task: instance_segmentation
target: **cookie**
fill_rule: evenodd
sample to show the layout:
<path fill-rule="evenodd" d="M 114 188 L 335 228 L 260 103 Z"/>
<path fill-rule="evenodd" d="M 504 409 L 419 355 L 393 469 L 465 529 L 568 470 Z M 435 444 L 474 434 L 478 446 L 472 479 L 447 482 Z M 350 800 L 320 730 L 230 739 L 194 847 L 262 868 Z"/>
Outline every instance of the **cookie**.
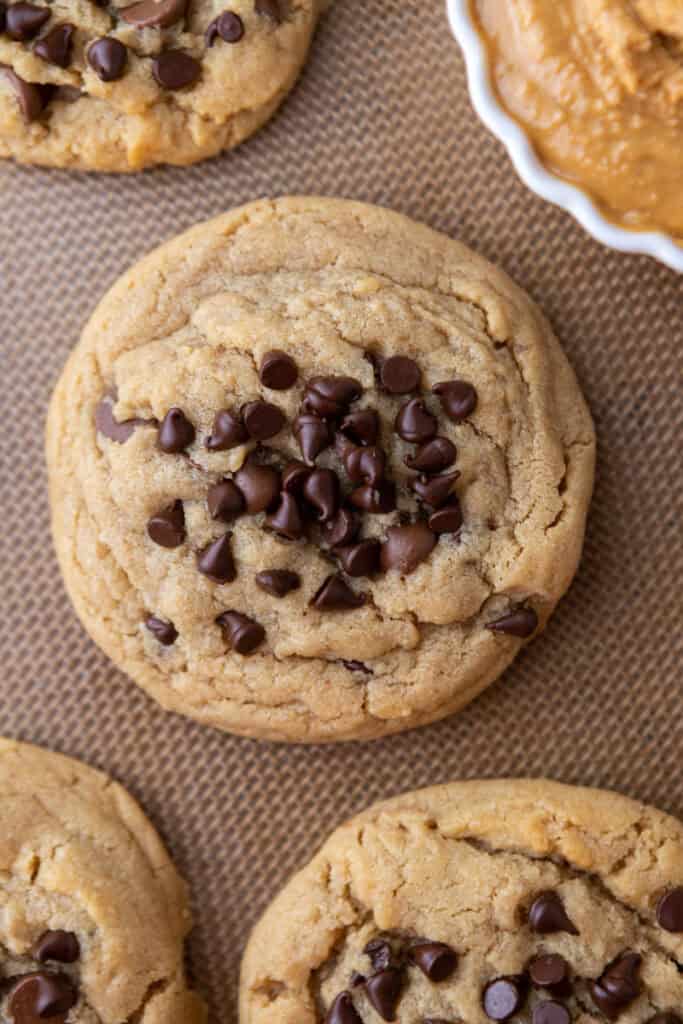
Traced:
<path fill-rule="evenodd" d="M 165 0 L 62 0 L 57 6 L 40 0 L 0 0 L 0 155 L 26 163 L 104 171 L 129 172 L 160 163 L 187 165 L 231 148 L 252 134 L 273 114 L 293 86 L 305 60 L 318 16 L 326 0 L 225 0 Z"/>
<path fill-rule="evenodd" d="M 3 827 L 0 837 L 1 906 L 0 915 L 0 1019 L 18 1024 L 36 1024 L 44 1018 L 54 1024 L 115 1024 L 125 1021 L 152 1024 L 197 1024 L 206 1020 L 203 1004 L 187 987 L 183 965 L 183 941 L 191 925 L 186 890 L 154 830 L 130 795 L 111 779 L 81 763 L 23 743 L 0 739 L 0 807 Z"/>
<path fill-rule="evenodd" d="M 258 737 L 302 741 L 377 737 L 430 721 L 458 709 L 500 674 L 524 643 L 541 629 L 577 569 L 593 477 L 594 429 L 573 373 L 540 311 L 501 272 L 458 243 L 387 210 L 344 201 L 300 198 L 258 202 L 197 227 L 151 254 L 117 283 L 95 312 L 53 395 L 48 426 L 48 456 L 54 537 L 67 588 L 87 629 L 114 661 L 165 706 L 227 730 Z"/>
<path fill-rule="evenodd" d="M 683 1004 L 683 825 L 657 810 L 609 792 L 571 787 L 546 781 L 508 780 L 456 783 L 408 794 L 369 810 L 335 832 L 311 863 L 288 883 L 255 928 L 244 957 L 240 993 L 240 1024 L 466 1024 L 513 1021 L 517 1024 L 597 1024 L 681 1024 Z"/>

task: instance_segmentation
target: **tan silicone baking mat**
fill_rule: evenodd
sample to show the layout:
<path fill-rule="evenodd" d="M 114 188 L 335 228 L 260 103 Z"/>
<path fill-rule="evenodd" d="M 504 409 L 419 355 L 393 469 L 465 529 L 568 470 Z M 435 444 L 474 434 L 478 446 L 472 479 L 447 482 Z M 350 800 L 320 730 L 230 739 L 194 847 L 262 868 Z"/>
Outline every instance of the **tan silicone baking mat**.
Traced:
<path fill-rule="evenodd" d="M 441 0 L 338 0 L 321 25 L 306 74 L 276 119 L 237 152 L 199 166 L 122 178 L 0 167 L 0 505 L 0 731 L 81 757 L 121 779 L 144 804 L 192 887 L 196 920 L 189 953 L 192 975 L 211 1005 L 211 1022 L 235 1024 L 238 964 L 249 927 L 275 891 L 336 823 L 371 802 L 409 788 L 459 777 L 530 774 L 617 788 L 683 816 L 683 647 L 682 642 L 683 522 L 683 279 L 648 259 L 611 253 L 589 238 L 568 216 L 536 199 L 519 183 L 500 145 L 479 125 L 468 100 L 461 55 L 449 32 Z M 549 313 L 585 388 L 600 433 L 599 472 L 581 573 L 546 631 L 491 690 L 460 715 L 442 724 L 378 743 L 331 748 L 289 748 L 235 739 L 165 713 L 115 670 L 84 634 L 65 597 L 49 537 L 42 441 L 46 400 L 60 368 L 98 298 L 124 269 L 152 246 L 197 222 L 257 196 L 310 192 L 355 197 L 393 207 L 463 240 L 505 267 Z"/>

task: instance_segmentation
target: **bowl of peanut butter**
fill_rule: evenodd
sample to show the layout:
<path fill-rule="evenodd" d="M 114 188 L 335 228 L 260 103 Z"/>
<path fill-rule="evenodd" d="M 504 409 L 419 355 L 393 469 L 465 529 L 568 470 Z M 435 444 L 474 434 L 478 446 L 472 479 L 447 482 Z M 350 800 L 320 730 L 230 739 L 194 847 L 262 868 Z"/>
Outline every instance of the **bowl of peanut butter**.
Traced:
<path fill-rule="evenodd" d="M 465 55 L 471 98 L 479 116 L 507 148 L 520 176 L 534 192 L 571 212 L 591 234 L 606 245 L 619 250 L 651 255 L 683 273 L 683 0 L 448 0 L 450 23 Z"/>

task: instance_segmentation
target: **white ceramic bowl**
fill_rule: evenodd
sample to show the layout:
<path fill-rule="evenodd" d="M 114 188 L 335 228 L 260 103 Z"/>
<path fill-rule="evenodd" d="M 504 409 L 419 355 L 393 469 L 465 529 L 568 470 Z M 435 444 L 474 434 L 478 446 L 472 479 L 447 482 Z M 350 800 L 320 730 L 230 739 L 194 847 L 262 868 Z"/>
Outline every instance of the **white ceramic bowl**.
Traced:
<path fill-rule="evenodd" d="M 620 251 L 650 255 L 677 271 L 683 272 L 683 248 L 674 242 L 672 238 L 661 233 L 630 231 L 617 227 L 605 219 L 586 193 L 549 172 L 539 161 L 523 129 L 502 109 L 490 85 L 488 59 L 484 43 L 471 17 L 469 0 L 447 0 L 448 13 L 452 29 L 463 51 L 466 63 L 469 89 L 473 105 L 482 121 L 505 145 L 519 175 L 528 187 L 543 198 L 563 208 L 573 215 L 590 234 L 605 245 Z"/>

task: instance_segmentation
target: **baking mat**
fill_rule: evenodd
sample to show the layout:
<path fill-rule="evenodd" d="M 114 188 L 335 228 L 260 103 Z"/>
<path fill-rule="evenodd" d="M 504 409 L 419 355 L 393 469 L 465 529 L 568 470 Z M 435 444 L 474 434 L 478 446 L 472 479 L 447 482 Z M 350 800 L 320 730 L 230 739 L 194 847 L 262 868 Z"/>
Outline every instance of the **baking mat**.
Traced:
<path fill-rule="evenodd" d="M 524 190 L 501 148 L 479 124 L 468 102 L 461 55 L 448 30 L 442 0 L 338 0 L 322 23 L 306 74 L 276 120 L 238 151 L 194 168 L 151 172 L 130 179 L 9 167 L 0 168 L 0 509 L 0 731 L 84 758 L 122 780 L 144 804 L 192 886 L 197 924 L 190 945 L 191 970 L 211 1005 L 211 1022 L 235 1024 L 238 963 L 248 929 L 274 892 L 335 824 L 375 799 L 454 777 L 543 773 L 565 781 L 611 786 L 683 816 L 682 612 L 683 430 L 683 279 L 646 258 L 611 253 L 590 239 L 570 218 Z M 600 439 L 598 479 L 581 573 L 545 633 L 485 695 L 450 721 L 384 742 L 333 748 L 288 748 L 232 738 L 165 713 L 111 666 L 85 636 L 65 598 L 49 538 L 42 446 L 45 406 L 59 369 L 100 295 L 140 254 L 195 222 L 258 196 L 308 192 L 353 197 L 391 206 L 463 240 L 502 265 L 545 306 L 582 381 L 594 414 Z"/>

